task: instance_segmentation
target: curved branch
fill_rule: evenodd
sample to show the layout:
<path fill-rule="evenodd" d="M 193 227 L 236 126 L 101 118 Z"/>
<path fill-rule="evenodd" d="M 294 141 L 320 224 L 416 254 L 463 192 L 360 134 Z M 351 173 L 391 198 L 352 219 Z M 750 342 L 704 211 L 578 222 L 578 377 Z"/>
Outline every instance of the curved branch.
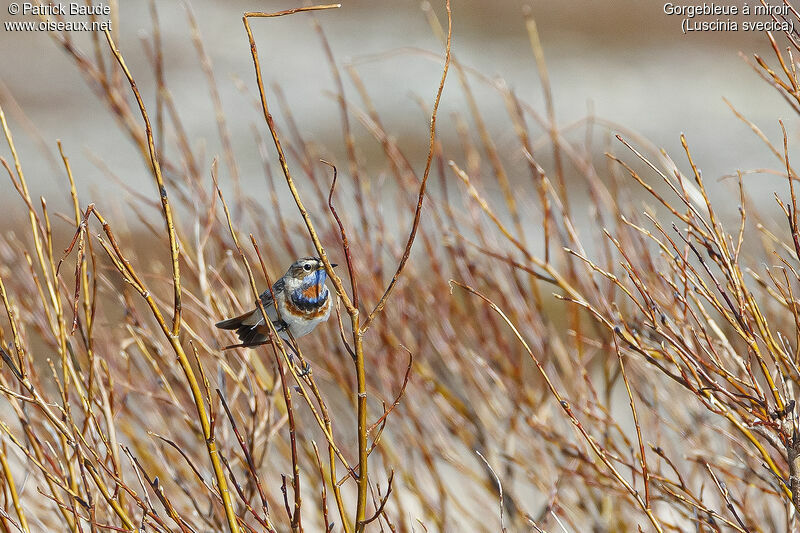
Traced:
<path fill-rule="evenodd" d="M 422 205 L 425 197 L 427 180 L 431 170 L 435 141 L 437 113 L 450 64 L 451 56 L 452 21 L 450 0 L 446 0 L 446 7 L 448 19 L 448 27 L 445 62 L 442 75 L 431 116 L 429 148 L 426 164 L 418 195 L 417 205 L 412 226 L 403 254 L 393 277 L 379 301 L 370 313 L 361 328 L 362 335 L 367 330 L 377 315 L 382 311 L 402 272 L 409 257 L 420 222 Z"/>

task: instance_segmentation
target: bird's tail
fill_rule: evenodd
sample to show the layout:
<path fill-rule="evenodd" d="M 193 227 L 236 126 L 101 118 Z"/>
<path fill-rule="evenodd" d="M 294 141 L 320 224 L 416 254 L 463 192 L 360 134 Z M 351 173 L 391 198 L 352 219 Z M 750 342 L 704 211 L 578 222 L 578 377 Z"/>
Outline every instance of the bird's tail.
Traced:
<path fill-rule="evenodd" d="M 265 342 L 268 338 L 265 324 L 263 322 L 260 311 L 257 309 L 238 316 L 216 323 L 217 328 L 229 330 L 235 330 L 237 335 L 241 341 L 243 346 L 257 345 Z"/>
<path fill-rule="evenodd" d="M 252 319 L 256 311 L 251 311 L 241 315 L 221 321 L 215 324 L 217 328 L 229 330 L 234 330 L 245 324 L 248 319 Z"/>

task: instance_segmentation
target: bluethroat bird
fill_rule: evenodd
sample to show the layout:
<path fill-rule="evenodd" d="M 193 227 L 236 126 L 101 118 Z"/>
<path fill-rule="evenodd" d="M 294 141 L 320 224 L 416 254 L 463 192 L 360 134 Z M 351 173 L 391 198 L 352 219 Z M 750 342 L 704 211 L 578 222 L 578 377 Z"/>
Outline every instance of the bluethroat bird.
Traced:
<path fill-rule="evenodd" d="M 288 341 L 290 333 L 295 339 L 308 334 L 319 324 L 327 320 L 331 310 L 331 300 L 329 290 L 325 285 L 327 274 L 322 261 L 314 257 L 305 257 L 294 262 L 283 276 L 274 283 L 271 294 L 268 289 L 259 295 L 260 299 L 268 317 L 281 337 Z M 269 328 L 264 321 L 260 308 L 256 308 L 241 315 L 218 322 L 215 326 L 221 329 L 235 330 L 241 342 L 241 347 L 250 347 L 265 343 L 269 337 Z M 294 350 L 291 343 L 286 343 Z"/>

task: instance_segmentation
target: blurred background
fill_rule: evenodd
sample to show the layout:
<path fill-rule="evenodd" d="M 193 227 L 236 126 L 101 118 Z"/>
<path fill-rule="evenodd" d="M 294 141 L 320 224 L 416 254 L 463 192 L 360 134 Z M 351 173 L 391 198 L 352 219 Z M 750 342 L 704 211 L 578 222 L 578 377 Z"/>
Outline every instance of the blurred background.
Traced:
<path fill-rule="evenodd" d="M 544 116 L 543 93 L 522 14 L 528 4 L 538 24 L 551 81 L 557 121 L 563 127 L 591 114 L 639 133 L 681 161 L 679 134 L 684 131 L 708 180 L 733 173 L 737 170 L 781 165 L 724 103 L 723 96 L 780 146 L 780 129 L 774 117 L 791 116 L 790 108 L 738 55 L 765 52 L 770 44 L 763 33 L 741 31 L 681 34 L 681 17 L 665 15 L 662 2 L 572 0 L 568 2 L 454 0 L 454 58 L 490 78 L 502 79 L 523 100 Z M 84 200 L 119 189 L 102 167 L 107 166 L 123 181 L 137 188 L 153 183 L 138 152 L 116 124 L 110 111 L 99 103 L 71 60 L 46 32 L 10 32 L 0 30 L 0 98 L 10 120 L 33 196 L 68 186 L 57 157 L 55 139 L 62 139 Z M 322 24 L 339 66 L 353 61 L 386 126 L 420 169 L 424 165 L 427 119 L 415 97 L 431 105 L 441 68 L 442 46 L 427 21 L 419 1 L 359 1 L 345 0 L 341 9 L 314 14 Z M 332 95 L 335 86 L 310 14 L 253 21 L 267 83 L 279 83 L 304 135 L 341 164 L 345 162 L 339 110 Z M 263 171 L 252 126 L 264 127 L 254 103 L 254 73 L 240 14 L 253 10 L 271 11 L 295 7 L 296 3 L 269 1 L 218 2 L 195 0 L 188 3 L 195 14 L 216 78 L 244 185 L 255 195 L 263 192 Z M 204 150 L 206 170 L 213 156 L 222 153 L 209 92 L 187 20 L 185 3 L 158 1 L 154 4 L 161 22 L 166 78 L 191 140 Z M 114 22 L 118 43 L 150 108 L 155 104 L 155 80 L 141 41 L 153 32 L 148 2 L 119 2 L 119 20 Z M 500 94 L 472 77 L 472 86 L 498 150 L 520 166 L 509 168 L 510 179 L 516 183 L 525 163 L 518 146 Z M 440 129 L 444 143 L 458 142 L 450 115 L 455 111 L 466 113 L 463 93 L 453 72 L 443 95 Z M 376 176 L 384 163 L 379 145 L 354 118 L 357 150 L 369 169 L 373 152 Z M 770 198 L 773 187 L 763 187 L 763 180 L 776 182 L 778 178 L 755 174 L 755 195 Z M 72 32 L 75 45 L 87 54 L 93 54 L 91 34 Z M 346 75 L 346 96 L 361 107 L 362 103 Z M 4 7 L 1 20 L 35 20 L 34 16 L 10 16 Z M 443 2 L 431 5 L 441 20 L 445 22 Z M 594 150 L 600 155 L 606 147 L 598 142 Z M 14 191 L 5 178 L 2 191 Z M 585 132 L 579 127 L 573 132 L 579 139 Z M 789 122 L 790 138 L 797 124 Z M 4 142 L 0 154 L 9 156 Z"/>
<path fill-rule="evenodd" d="M 742 59 L 756 53 L 775 61 L 764 33 L 740 31 L 681 34 L 681 17 L 665 15 L 663 2 L 574 0 L 568 2 L 453 0 L 453 56 L 464 67 L 478 106 L 523 209 L 532 240 L 542 237 L 530 173 L 501 94 L 492 84 L 505 84 L 536 114 L 546 116 L 546 101 L 523 13 L 527 5 L 537 23 L 549 75 L 557 124 L 580 157 L 593 158 L 599 174 L 607 170 L 602 155 L 609 147 L 639 169 L 643 166 L 610 135 L 618 131 L 652 156 L 652 147 L 664 147 L 684 172 L 689 171 L 679 137 L 684 132 L 712 193 L 725 187 L 718 179 L 753 169 L 780 169 L 784 166 L 726 104 L 725 98 L 781 148 L 782 140 L 778 118 L 785 117 L 790 140 L 799 134 L 795 111 Z M 365 177 L 384 202 L 373 216 L 403 239 L 406 231 L 393 231 L 392 212 L 409 196 L 396 194 L 399 184 L 392 179 L 382 147 L 359 117 L 365 105 L 343 67 L 353 65 L 388 131 L 420 176 L 428 147 L 429 112 L 441 74 L 443 46 L 425 15 L 430 8 L 445 25 L 444 0 L 424 4 L 408 0 L 344 1 L 341 9 L 252 22 L 273 113 L 285 138 L 291 138 L 284 109 L 291 109 L 301 135 L 346 175 L 348 168 L 335 83 L 314 20 L 320 23 L 345 82 L 357 152 Z M 166 83 L 192 147 L 179 150 L 170 118 L 162 141 L 178 173 L 188 150 L 197 155 L 200 175 L 210 191 L 211 160 L 220 155 L 219 179 L 227 194 L 233 184 L 220 139 L 214 106 L 186 12 L 192 10 L 219 90 L 244 193 L 270 210 L 259 143 L 268 136 L 258 103 L 252 60 L 241 17 L 244 11 L 274 11 L 295 7 L 299 2 L 252 1 L 134 2 L 118 2 L 113 35 L 134 76 L 154 122 L 157 87 L 148 49 L 153 43 L 153 13 L 160 21 Z M 68 184 L 55 142 L 60 139 L 72 165 L 82 207 L 91 201 L 120 208 L 112 215 L 116 230 L 125 218 L 135 229 L 143 212 L 153 218 L 143 222 L 155 226 L 160 212 L 126 209 L 136 192 L 154 202 L 158 195 L 142 154 L 79 70 L 74 59 L 48 33 L 0 30 L 0 99 L 11 126 L 32 196 L 45 195 L 54 208 L 67 213 Z M 478 133 L 455 67 L 450 72 L 439 113 L 438 132 L 447 156 L 468 169 L 456 125 L 460 117 L 477 145 Z M 27 218 L 7 176 L 0 178 L 1 233 L 12 231 Z M 785 190 L 785 180 L 766 171 L 746 174 L 747 192 L 764 206 L 772 200 L 772 192 Z M 107 71 L 113 63 L 102 35 L 72 32 L 70 45 L 94 61 L 96 39 Z M 547 130 L 529 120 L 535 155 L 550 176 L 553 168 Z M 572 206 L 579 206 L 589 186 L 572 160 L 564 166 Z M 471 176 L 492 202 L 502 199 L 498 185 L 489 171 L 486 180 Z M 75 226 L 58 219 L 57 250 L 66 246 Z M 416 286 L 407 284 L 409 298 L 395 312 L 419 309 Z M 588 209 L 575 218 L 579 231 L 598 221 Z M 736 213 L 737 195 L 729 201 L 714 199 L 719 212 Z M 5 0 L 0 21 L 38 20 L 30 16 L 10 17 Z M 552 327 L 560 333 L 566 318 L 559 306 Z M 271 220 L 256 220 L 262 235 L 272 233 Z M 154 253 L 145 238 L 134 240 L 140 251 Z M 138 261 L 159 274 L 165 254 L 159 262 Z M 348 178 L 336 193 L 346 207 Z M 301 189 L 312 187 L 302 172 L 295 173 Z M 287 107 L 280 105 L 272 84 L 280 85 Z M 464 191 L 450 171 L 445 173 L 454 190 Z M 0 140 L 0 156 L 11 159 L 7 144 Z M 276 176 L 278 171 L 271 144 L 267 150 Z M 295 209 L 286 207 L 286 217 L 299 222 Z M 377 248 L 396 259 L 390 244 Z M 303 230 L 295 235 L 309 251 Z M 131 103 L 129 87 L 121 82 L 122 92 Z M 644 176 L 653 184 L 660 179 L 649 171 Z M 378 282 L 387 274 L 369 271 Z M 427 250 L 415 244 L 416 258 Z M 290 207 L 284 184 L 278 187 Z M 438 371 L 439 356 L 430 357 Z M 408 212 L 400 226 L 408 227 Z M 632 180 L 631 189 L 642 192 Z"/>

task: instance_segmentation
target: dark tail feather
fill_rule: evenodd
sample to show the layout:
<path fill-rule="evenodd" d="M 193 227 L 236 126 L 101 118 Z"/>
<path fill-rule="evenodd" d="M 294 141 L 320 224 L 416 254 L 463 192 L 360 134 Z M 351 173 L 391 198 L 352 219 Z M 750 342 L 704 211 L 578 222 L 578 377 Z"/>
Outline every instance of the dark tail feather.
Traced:
<path fill-rule="evenodd" d="M 234 330 L 240 328 L 243 324 L 244 321 L 252 315 L 253 311 L 251 311 L 238 316 L 218 322 L 215 324 L 217 328 L 229 330 Z"/>
<path fill-rule="evenodd" d="M 234 330 L 244 346 L 264 343 L 268 337 L 262 333 L 262 326 L 255 326 L 244 323 L 253 316 L 254 311 L 250 311 L 239 316 L 224 320 L 215 324 L 217 328 L 229 330 Z"/>
<path fill-rule="evenodd" d="M 243 345 L 248 346 L 262 344 L 267 341 L 268 337 L 260 332 L 261 328 L 256 326 L 243 325 L 236 330 L 237 335 L 241 341 Z"/>

